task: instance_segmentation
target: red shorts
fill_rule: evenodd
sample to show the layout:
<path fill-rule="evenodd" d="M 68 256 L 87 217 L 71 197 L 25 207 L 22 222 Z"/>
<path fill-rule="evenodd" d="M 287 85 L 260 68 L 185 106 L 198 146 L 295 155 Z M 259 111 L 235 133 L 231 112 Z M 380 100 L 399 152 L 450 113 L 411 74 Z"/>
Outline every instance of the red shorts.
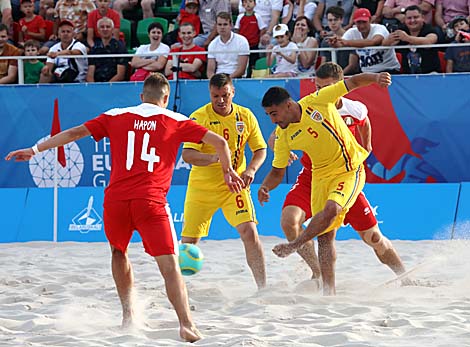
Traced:
<path fill-rule="evenodd" d="M 145 199 L 138 199 L 118 201 L 106 201 L 105 198 L 103 217 L 105 233 L 108 240 L 111 245 L 122 252 L 126 251 L 132 236 L 134 230 L 138 231 L 142 239 L 146 253 L 152 256 L 156 256 L 174 254 L 178 254 L 178 243 L 169 206 L 165 204 Z"/>
<path fill-rule="evenodd" d="M 303 168 L 298 175 L 295 183 L 287 195 L 284 202 L 283 207 L 289 206 L 296 206 L 302 209 L 305 213 L 305 220 L 312 218 L 311 207 L 311 202 L 310 198 L 311 194 L 311 171 Z M 357 231 L 363 231 L 372 228 L 377 222 L 373 212 L 373 210 L 363 192 L 361 192 L 353 206 L 349 210 L 345 217 L 344 224 L 350 224 L 353 229 Z"/>

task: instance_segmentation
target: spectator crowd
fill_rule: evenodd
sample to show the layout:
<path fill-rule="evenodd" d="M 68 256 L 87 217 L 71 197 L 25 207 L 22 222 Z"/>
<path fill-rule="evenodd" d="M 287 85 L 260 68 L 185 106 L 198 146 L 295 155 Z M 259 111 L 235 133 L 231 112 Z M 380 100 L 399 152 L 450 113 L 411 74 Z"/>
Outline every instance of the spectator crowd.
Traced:
<path fill-rule="evenodd" d="M 1 0 L 0 56 L 11 57 L 23 55 L 31 58 L 24 60 L 24 83 L 63 83 L 131 81 L 142 81 L 152 72 L 161 72 L 170 78 L 193 79 L 208 78 L 218 73 L 228 73 L 232 78 L 253 77 L 312 77 L 319 65 L 332 59 L 331 51 L 317 51 L 316 48 L 351 48 L 336 50 L 336 60 L 348 76 L 360 72 L 383 72 L 413 74 L 470 72 L 470 47 L 461 43 L 470 43 L 470 0 L 221 0 L 173 0 L 173 4 L 182 1 L 179 10 L 171 14 L 159 12 L 160 0 Z M 18 59 L 0 59 L 0 84 L 13 84 L 18 82 Z M 147 38 L 137 41 L 136 27 L 141 20 L 146 20 Z M 452 47 L 436 48 L 418 46 L 452 42 Z M 124 24 L 133 21 L 127 36 L 124 32 Z M 137 54 L 131 58 L 119 55 L 133 53 Z M 258 49 L 267 50 L 265 53 L 250 52 Z M 98 55 L 118 55 L 99 59 Z M 173 27 L 169 30 L 168 19 Z M 37 56 L 48 56 L 44 60 Z M 164 14 L 166 19 L 158 20 Z"/>

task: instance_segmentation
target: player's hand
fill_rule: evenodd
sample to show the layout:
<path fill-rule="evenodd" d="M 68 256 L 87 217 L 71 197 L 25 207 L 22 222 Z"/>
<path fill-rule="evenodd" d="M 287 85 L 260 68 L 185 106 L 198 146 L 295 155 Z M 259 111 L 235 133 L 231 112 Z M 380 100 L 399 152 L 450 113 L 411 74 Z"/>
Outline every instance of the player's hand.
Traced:
<path fill-rule="evenodd" d="M 298 160 L 298 156 L 293 152 L 291 151 L 289 155 L 288 164 L 289 167 L 294 161 Z"/>
<path fill-rule="evenodd" d="M 258 191 L 258 201 L 260 202 L 261 206 L 264 206 L 264 202 L 269 202 L 270 195 L 269 194 L 269 189 L 265 186 L 261 185 Z"/>
<path fill-rule="evenodd" d="M 245 187 L 244 182 L 236 172 L 231 168 L 225 173 L 224 174 L 224 178 L 225 182 L 229 188 L 232 193 L 240 193 L 243 188 Z"/>
<path fill-rule="evenodd" d="M 382 72 L 377 75 L 377 81 L 376 83 L 382 87 L 387 87 L 391 85 L 392 83 L 391 75 L 387 72 Z"/>
<path fill-rule="evenodd" d="M 16 150 L 9 153 L 8 154 L 5 158 L 5 160 L 10 160 L 15 157 L 15 161 L 29 161 L 34 155 L 32 148 L 26 148 L 24 149 Z"/>
<path fill-rule="evenodd" d="M 245 186 L 246 187 L 250 185 L 254 180 L 255 175 L 255 171 L 251 169 L 248 169 L 244 171 L 240 176 L 244 182 Z"/>
<path fill-rule="evenodd" d="M 296 250 L 292 243 L 282 243 L 284 244 L 279 244 L 277 245 L 272 249 L 273 253 L 279 257 L 284 258 L 295 252 Z"/>

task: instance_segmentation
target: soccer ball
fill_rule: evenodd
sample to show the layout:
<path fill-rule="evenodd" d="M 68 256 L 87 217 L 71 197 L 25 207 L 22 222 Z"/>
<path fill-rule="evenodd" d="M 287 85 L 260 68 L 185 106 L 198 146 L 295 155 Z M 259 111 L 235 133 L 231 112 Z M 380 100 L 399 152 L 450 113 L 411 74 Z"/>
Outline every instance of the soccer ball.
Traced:
<path fill-rule="evenodd" d="M 203 264 L 204 258 L 203 254 L 199 247 L 193 244 L 179 244 L 179 263 L 182 274 L 186 276 L 194 275 L 201 270 Z"/>

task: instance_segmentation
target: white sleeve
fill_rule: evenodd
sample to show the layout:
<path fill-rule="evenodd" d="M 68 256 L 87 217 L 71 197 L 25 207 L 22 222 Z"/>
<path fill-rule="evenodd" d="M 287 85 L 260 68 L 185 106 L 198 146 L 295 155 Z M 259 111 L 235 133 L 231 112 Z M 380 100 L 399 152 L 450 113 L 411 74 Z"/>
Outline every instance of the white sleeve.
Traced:
<path fill-rule="evenodd" d="M 240 29 L 240 23 L 242 18 L 244 14 L 240 13 L 237 17 L 234 27 L 234 29 Z"/>
<path fill-rule="evenodd" d="M 267 23 L 264 22 L 261 16 L 257 13 L 255 13 L 255 17 L 256 17 L 259 29 L 262 30 L 268 27 Z"/>
<path fill-rule="evenodd" d="M 353 27 L 349 29 L 344 33 L 342 38 L 346 40 L 354 40 L 356 39 L 354 34 L 357 29 L 358 28 Z"/>
<path fill-rule="evenodd" d="M 245 12 L 245 10 L 242 5 L 242 0 L 239 0 L 239 4 L 238 9 L 239 7 L 239 13 L 241 14 Z"/>
<path fill-rule="evenodd" d="M 379 24 L 375 24 L 374 27 L 374 32 L 373 36 L 377 35 L 381 35 L 383 38 L 387 38 L 389 36 L 389 32 L 384 25 Z"/>
<path fill-rule="evenodd" d="M 289 5 L 285 5 L 283 8 L 281 16 L 281 18 L 283 18 L 287 17 L 287 16 L 289 9 Z"/>
<path fill-rule="evenodd" d="M 215 55 L 212 53 L 215 49 L 214 48 L 215 43 L 215 39 L 211 41 L 209 45 L 207 51 L 208 49 L 208 53 L 207 57 L 208 59 L 211 58 L 215 59 Z"/>
<path fill-rule="evenodd" d="M 368 115 L 368 110 L 366 106 L 362 102 L 348 99 L 343 97 L 344 98 L 341 98 L 343 106 L 337 111 L 342 115 L 349 115 L 356 119 L 360 121 L 364 120 Z"/>
<path fill-rule="evenodd" d="M 249 55 L 250 53 L 250 49 L 248 41 L 244 36 L 240 35 L 238 35 L 239 42 L 238 45 L 238 51 L 239 51 L 238 55 Z"/>
<path fill-rule="evenodd" d="M 272 10 L 282 11 L 280 12 L 282 12 L 284 1 L 282 0 L 272 0 Z"/>
<path fill-rule="evenodd" d="M 306 17 L 311 20 L 313 19 L 314 13 L 316 9 L 317 5 L 313 2 L 308 2 L 307 4 L 306 2 L 304 9 L 304 13 L 305 17 Z"/>

